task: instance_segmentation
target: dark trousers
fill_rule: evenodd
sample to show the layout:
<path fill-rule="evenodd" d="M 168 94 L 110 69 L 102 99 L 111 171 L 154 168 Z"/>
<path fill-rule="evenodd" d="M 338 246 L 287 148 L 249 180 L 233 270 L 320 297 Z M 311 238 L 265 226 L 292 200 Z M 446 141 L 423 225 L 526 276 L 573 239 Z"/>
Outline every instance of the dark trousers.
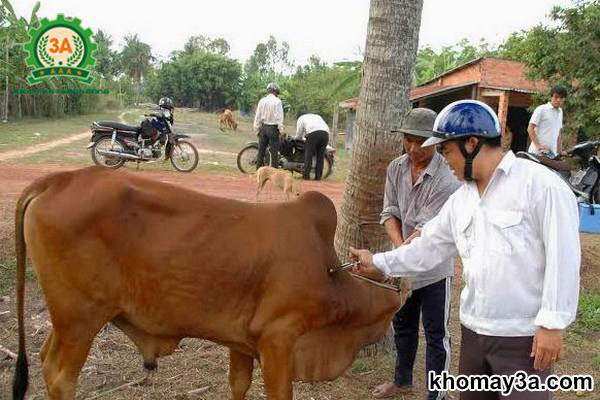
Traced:
<path fill-rule="evenodd" d="M 426 341 L 426 371 L 435 371 L 437 375 L 449 368 L 450 360 L 450 340 L 448 326 L 450 311 L 450 301 L 452 282 L 452 278 L 447 278 L 414 291 L 394 317 L 393 322 L 395 341 L 397 352 L 394 383 L 398 385 L 412 385 L 413 379 L 413 368 L 419 341 L 419 325 L 420 315 L 422 315 Z M 431 400 L 443 399 L 446 394 L 430 391 L 427 398 Z"/>
<path fill-rule="evenodd" d="M 305 153 L 304 164 L 303 179 L 310 179 L 310 174 L 312 167 L 312 160 L 314 155 L 316 155 L 316 161 L 315 180 L 320 180 L 322 177 L 326 147 L 328 143 L 329 135 L 326 131 L 313 131 L 306 136 Z"/>
<path fill-rule="evenodd" d="M 536 372 L 533 368 L 533 360 L 530 356 L 532 347 L 533 337 L 502 337 L 482 335 L 476 333 L 461 325 L 461 350 L 459 366 L 459 374 L 464 375 L 512 375 L 518 371 L 523 371 L 530 375 L 537 375 L 541 377 L 543 382 L 552 373 L 551 369 Z M 551 392 L 547 391 L 543 392 L 525 391 L 521 392 L 514 390 L 507 397 L 495 392 L 461 392 L 460 400 L 496 400 L 500 399 L 519 400 L 551 400 Z"/>
<path fill-rule="evenodd" d="M 257 158 L 257 169 L 263 166 L 266 148 L 269 146 L 271 158 L 271 166 L 277 168 L 278 168 L 279 146 L 280 142 L 279 137 L 279 130 L 277 125 L 269 125 L 263 124 L 260 129 L 259 134 L 259 144 Z"/>

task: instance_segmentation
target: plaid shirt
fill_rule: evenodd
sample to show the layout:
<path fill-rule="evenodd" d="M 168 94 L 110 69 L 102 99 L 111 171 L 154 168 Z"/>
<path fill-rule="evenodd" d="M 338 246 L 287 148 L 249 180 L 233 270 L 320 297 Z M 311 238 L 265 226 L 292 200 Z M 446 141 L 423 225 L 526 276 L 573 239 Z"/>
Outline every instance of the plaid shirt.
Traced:
<path fill-rule="evenodd" d="M 414 233 L 415 229 L 419 229 L 428 221 L 438 214 L 441 208 L 448 198 L 461 185 L 447 166 L 442 156 L 436 152 L 423 174 L 413 186 L 412 182 L 410 158 L 405 154 L 395 159 L 388 165 L 385 188 L 383 209 L 381 213 L 381 224 L 393 217 L 397 218 L 402 224 L 402 235 L 404 240 Z M 415 290 L 453 275 L 453 257 L 450 257 L 437 267 L 430 271 L 412 279 L 412 288 Z"/>

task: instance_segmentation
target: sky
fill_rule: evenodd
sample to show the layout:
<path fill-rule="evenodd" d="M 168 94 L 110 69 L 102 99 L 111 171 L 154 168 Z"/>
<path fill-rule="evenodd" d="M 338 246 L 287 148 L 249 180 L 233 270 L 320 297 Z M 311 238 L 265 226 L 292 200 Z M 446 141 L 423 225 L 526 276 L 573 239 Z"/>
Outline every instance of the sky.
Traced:
<path fill-rule="evenodd" d="M 328 62 L 362 59 L 361 52 L 365 46 L 369 9 L 369 0 L 198 0 L 194 1 L 178 0 L 63 0 L 57 1 L 43 0 L 38 16 L 54 19 L 58 13 L 79 17 L 83 26 L 95 31 L 100 28 L 112 36 L 117 49 L 122 45 L 124 35 L 137 32 L 141 40 L 151 45 L 154 54 L 165 59 L 171 51 L 181 49 L 191 34 L 225 38 L 231 46 L 230 56 L 243 62 L 251 55 L 257 43 L 264 42 L 272 35 L 280 42 L 287 41 L 290 46 L 290 57 L 298 64 L 303 64 L 313 53 Z M 528 29 L 542 22 L 548 22 L 547 15 L 554 5 L 570 5 L 572 0 L 424 0 L 419 43 L 420 47 L 428 45 L 438 51 L 442 46 L 452 45 L 464 38 L 476 43 L 482 38 L 493 44 L 499 44 L 512 32 Z M 36 0 L 11 0 L 17 14 L 28 18 Z"/>

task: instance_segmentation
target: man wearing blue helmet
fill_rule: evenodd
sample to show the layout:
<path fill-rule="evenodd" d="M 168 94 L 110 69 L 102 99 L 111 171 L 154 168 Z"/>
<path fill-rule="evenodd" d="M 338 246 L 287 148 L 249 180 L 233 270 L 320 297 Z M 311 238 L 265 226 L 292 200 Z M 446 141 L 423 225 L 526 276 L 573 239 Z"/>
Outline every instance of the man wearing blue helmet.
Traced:
<path fill-rule="evenodd" d="M 376 279 L 391 276 L 411 277 L 429 270 L 442 260 L 458 252 L 462 261 L 464 286 L 460 299 L 460 315 L 462 338 L 459 374 L 470 376 L 512 375 L 519 371 L 545 378 L 551 373 L 552 365 L 563 357 L 563 331 L 575 319 L 579 292 L 580 251 L 577 202 L 570 189 L 558 176 L 542 166 L 517 157 L 511 152 L 503 153 L 500 144 L 500 128 L 497 117 L 490 107 L 480 101 L 467 100 L 451 103 L 439 113 L 434 125 L 434 136 L 425 142 L 424 146 L 439 145 L 447 163 L 459 180 L 465 182 L 446 202 L 437 216 L 424 225 L 420 236 L 407 245 L 374 256 L 367 250 L 350 249 L 352 257 L 361 262 L 355 272 Z M 550 391 L 515 391 L 502 398 L 533 400 L 550 399 Z M 463 391 L 461 400 L 497 400 L 501 393 L 492 391 Z"/>
<path fill-rule="evenodd" d="M 432 129 L 437 115 L 434 111 L 424 108 L 414 108 L 407 114 L 399 128 L 391 131 L 402 133 L 404 154 L 390 162 L 387 168 L 383 207 L 380 222 L 384 227 L 395 248 L 405 245 L 418 235 L 423 225 L 437 214 L 449 197 L 460 185 L 440 155 L 431 147 L 422 147 L 423 143 L 433 135 Z M 419 344 L 419 326 L 422 321 L 426 342 L 425 363 L 426 371 L 434 371 L 439 374 L 450 367 L 450 337 L 448 327 L 454 258 L 451 256 L 427 273 L 411 278 L 412 294 L 393 318 L 394 337 L 396 348 L 396 362 L 393 381 L 378 385 L 373 392 L 374 398 L 388 398 L 412 390 L 414 364 Z M 445 394 L 431 389 L 428 393 L 428 400 L 441 400 Z"/>

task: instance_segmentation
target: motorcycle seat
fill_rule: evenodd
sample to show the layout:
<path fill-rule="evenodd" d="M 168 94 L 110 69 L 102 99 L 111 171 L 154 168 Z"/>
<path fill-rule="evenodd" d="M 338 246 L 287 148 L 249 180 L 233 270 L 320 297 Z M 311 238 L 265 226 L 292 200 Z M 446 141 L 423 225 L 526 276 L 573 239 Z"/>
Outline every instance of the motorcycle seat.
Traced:
<path fill-rule="evenodd" d="M 537 162 L 556 171 L 563 172 L 567 172 L 573 170 L 573 166 L 566 162 L 562 161 L 558 159 L 554 159 L 541 155 L 520 151 L 516 155 L 517 157 Z"/>
<path fill-rule="evenodd" d="M 563 161 L 550 159 L 550 158 L 541 156 L 540 160 L 542 164 L 557 171 L 570 171 L 574 168 L 573 167 L 567 163 Z"/>
<path fill-rule="evenodd" d="M 139 132 L 141 128 L 140 126 L 134 126 L 128 125 L 113 121 L 97 121 L 96 124 L 100 126 L 114 129 L 124 131 L 132 131 L 138 133 L 140 133 Z"/>

